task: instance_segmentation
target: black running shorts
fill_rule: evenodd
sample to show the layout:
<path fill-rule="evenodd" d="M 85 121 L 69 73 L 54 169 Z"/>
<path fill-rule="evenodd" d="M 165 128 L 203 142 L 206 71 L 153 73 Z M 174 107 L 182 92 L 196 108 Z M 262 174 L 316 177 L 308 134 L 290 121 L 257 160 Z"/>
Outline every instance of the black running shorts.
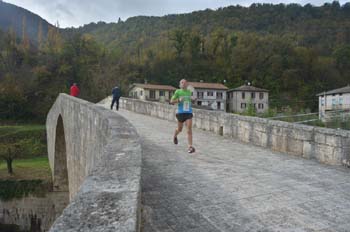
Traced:
<path fill-rule="evenodd" d="M 176 117 L 179 122 L 184 123 L 185 121 L 193 118 L 193 114 L 191 113 L 179 113 L 181 114 L 176 114 Z"/>

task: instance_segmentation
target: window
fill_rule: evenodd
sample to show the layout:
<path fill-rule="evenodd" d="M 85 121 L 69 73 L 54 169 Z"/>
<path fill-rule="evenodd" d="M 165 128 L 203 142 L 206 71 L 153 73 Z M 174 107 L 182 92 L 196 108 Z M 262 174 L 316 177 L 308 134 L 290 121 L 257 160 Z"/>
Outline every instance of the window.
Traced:
<path fill-rule="evenodd" d="M 332 106 L 335 106 L 337 103 L 337 101 L 334 97 L 332 100 Z"/>
<path fill-rule="evenodd" d="M 245 92 L 242 92 L 242 99 L 245 99 Z"/>
<path fill-rule="evenodd" d="M 261 109 L 264 109 L 264 104 L 261 104 Z"/>
<path fill-rule="evenodd" d="M 255 102 L 253 106 L 254 108 L 255 110 L 256 108 L 256 104 Z"/>
<path fill-rule="evenodd" d="M 207 96 L 213 96 L 213 92 L 209 91 L 207 92 Z"/>
<path fill-rule="evenodd" d="M 264 104 L 260 103 L 258 105 L 258 109 L 264 109 Z"/>
<path fill-rule="evenodd" d="M 197 103 L 198 106 L 201 106 L 202 104 L 201 100 L 200 102 L 199 100 Z"/>
<path fill-rule="evenodd" d="M 221 102 L 217 102 L 217 109 L 221 109 Z"/>
<path fill-rule="evenodd" d="M 229 99 L 233 99 L 233 92 L 229 93 L 228 92 L 228 97 Z"/>
<path fill-rule="evenodd" d="M 217 99 L 222 99 L 223 97 L 223 93 L 219 92 L 217 94 Z"/>
<path fill-rule="evenodd" d="M 137 92 L 135 90 L 134 95 L 134 97 L 137 98 Z"/>
<path fill-rule="evenodd" d="M 165 96 L 165 94 L 163 90 L 160 90 L 159 92 L 159 96 Z"/>
<path fill-rule="evenodd" d="M 264 97 L 264 93 L 259 93 L 259 99 L 263 99 Z"/>
<path fill-rule="evenodd" d="M 141 89 L 140 94 L 140 96 L 143 96 L 143 91 Z"/>
<path fill-rule="evenodd" d="M 252 92 L 251 94 L 251 98 L 254 99 L 255 99 L 255 92 Z"/>
<path fill-rule="evenodd" d="M 150 90 L 150 99 L 155 99 L 155 91 L 154 90 Z"/>
<path fill-rule="evenodd" d="M 241 109 L 245 109 L 246 107 L 246 103 L 241 103 Z"/>
<path fill-rule="evenodd" d="M 203 99 L 203 92 L 197 92 L 197 98 L 201 99 L 202 97 Z"/>

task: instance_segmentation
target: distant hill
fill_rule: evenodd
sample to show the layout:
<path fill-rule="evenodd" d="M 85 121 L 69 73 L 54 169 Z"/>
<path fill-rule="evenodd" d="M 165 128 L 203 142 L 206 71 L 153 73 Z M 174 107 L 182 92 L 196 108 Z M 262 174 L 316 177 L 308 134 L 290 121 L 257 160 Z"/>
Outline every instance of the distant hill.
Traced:
<path fill-rule="evenodd" d="M 190 31 L 197 31 L 204 37 L 210 38 L 210 34 L 221 28 L 229 32 L 252 32 L 265 35 L 270 34 L 282 35 L 287 34 L 294 34 L 301 38 L 303 45 L 314 47 L 323 46 L 327 46 L 332 47 L 340 43 L 350 43 L 350 2 L 341 6 L 336 0 L 332 3 L 326 3 L 320 7 L 316 7 L 309 4 L 304 6 L 296 4 L 280 4 L 276 5 L 268 4 L 254 4 L 249 7 L 235 6 L 231 6 L 214 10 L 207 9 L 207 10 L 193 12 L 188 14 L 169 15 L 162 17 L 147 17 L 143 16 L 133 17 L 124 22 L 112 23 L 106 23 L 102 22 L 89 24 L 77 29 L 65 29 L 66 32 L 78 31 L 82 33 L 87 33 L 92 35 L 99 41 L 111 48 L 118 47 L 124 51 L 136 48 L 141 41 L 144 48 L 155 46 L 166 39 L 171 31 L 178 28 Z"/>
<path fill-rule="evenodd" d="M 23 34 L 23 27 L 25 30 L 25 32 L 30 40 L 34 43 L 38 41 L 39 35 L 39 28 L 41 27 L 43 39 L 47 36 L 48 29 L 51 25 L 45 20 L 39 16 L 23 8 L 4 2 L 0 0 L 0 30 L 4 31 L 13 30 L 18 38 L 22 38 Z"/>

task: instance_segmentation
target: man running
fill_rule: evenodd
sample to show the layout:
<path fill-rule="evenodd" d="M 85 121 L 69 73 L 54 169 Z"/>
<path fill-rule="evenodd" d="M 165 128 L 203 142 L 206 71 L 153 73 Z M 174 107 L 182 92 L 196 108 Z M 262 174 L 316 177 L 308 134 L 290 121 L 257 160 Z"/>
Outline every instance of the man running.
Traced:
<path fill-rule="evenodd" d="M 187 89 L 188 84 L 186 80 L 182 79 L 179 84 L 180 89 L 176 90 L 170 102 L 173 104 L 177 103 L 178 107 L 176 117 L 178 121 L 178 125 L 175 131 L 174 138 L 173 137 L 174 144 L 178 144 L 178 140 L 177 138 L 178 134 L 182 131 L 184 122 L 185 124 L 187 129 L 188 141 L 188 153 L 194 153 L 195 149 L 192 144 L 192 116 L 193 118 L 192 110 L 191 101 L 195 99 L 192 98 L 192 93 L 191 91 Z"/>

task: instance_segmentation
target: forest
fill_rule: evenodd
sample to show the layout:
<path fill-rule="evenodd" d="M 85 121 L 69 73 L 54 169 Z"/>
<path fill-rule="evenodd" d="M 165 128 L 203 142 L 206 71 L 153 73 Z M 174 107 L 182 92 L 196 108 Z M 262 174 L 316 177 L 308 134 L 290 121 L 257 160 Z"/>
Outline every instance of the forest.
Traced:
<path fill-rule="evenodd" d="M 341 5 L 337 2 L 327 3 L 320 7 L 309 5 L 302 6 L 295 4 L 286 5 L 254 4 L 249 7 L 234 6 L 212 10 L 207 10 L 184 14 L 159 17 L 136 17 L 114 23 L 92 23 L 79 28 L 60 29 L 50 25 L 47 34 L 43 35 L 40 29 L 36 38 L 26 36 L 27 28 L 22 24 L 22 35 L 18 35 L 11 30 L 0 31 L 0 120 L 31 120 L 42 122 L 55 99 L 60 92 L 68 92 L 69 86 L 76 81 L 81 89 L 81 98 L 96 102 L 107 96 L 115 85 L 120 85 L 124 95 L 127 95 L 129 85 L 135 82 L 169 84 L 176 87 L 179 80 L 184 77 L 191 81 L 224 82 L 230 88 L 238 87 L 249 80 L 253 85 L 270 90 L 270 106 L 280 111 L 288 107 L 296 112 L 307 111 L 317 111 L 317 93 L 347 85 L 350 81 L 350 3 Z"/>

